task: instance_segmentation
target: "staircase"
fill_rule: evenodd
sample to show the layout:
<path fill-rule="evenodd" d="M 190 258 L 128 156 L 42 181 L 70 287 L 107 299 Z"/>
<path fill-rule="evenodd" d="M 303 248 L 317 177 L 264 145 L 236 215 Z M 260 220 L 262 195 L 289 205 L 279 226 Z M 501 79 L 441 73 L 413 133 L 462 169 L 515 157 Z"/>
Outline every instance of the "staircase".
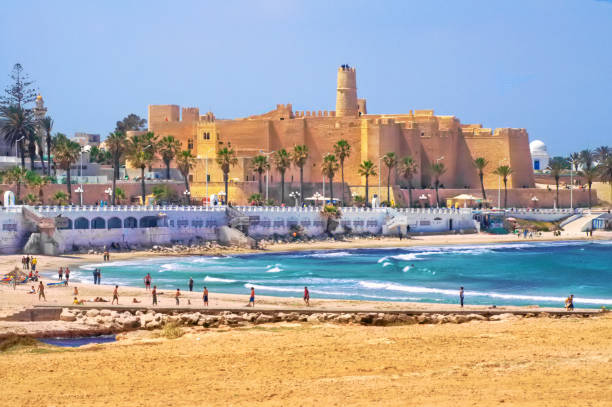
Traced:
<path fill-rule="evenodd" d="M 601 214 L 598 213 L 594 214 L 586 212 L 579 218 L 568 223 L 563 226 L 563 231 L 571 233 L 578 233 L 585 232 L 592 228 L 592 220 L 596 218 Z"/>
<path fill-rule="evenodd" d="M 238 210 L 232 207 L 227 206 L 226 210 L 226 214 L 228 218 L 228 225 L 233 228 L 243 231 L 246 235 L 250 221 L 249 216 Z"/>

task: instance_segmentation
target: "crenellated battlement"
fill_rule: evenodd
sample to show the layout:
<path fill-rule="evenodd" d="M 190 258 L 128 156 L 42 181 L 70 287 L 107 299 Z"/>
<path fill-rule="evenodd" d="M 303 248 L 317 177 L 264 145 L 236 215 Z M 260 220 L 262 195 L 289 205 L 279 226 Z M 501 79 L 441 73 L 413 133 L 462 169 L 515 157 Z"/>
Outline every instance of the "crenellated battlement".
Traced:
<path fill-rule="evenodd" d="M 199 108 L 193 107 L 185 107 L 181 109 L 181 121 L 184 122 L 194 122 L 199 120 Z"/>

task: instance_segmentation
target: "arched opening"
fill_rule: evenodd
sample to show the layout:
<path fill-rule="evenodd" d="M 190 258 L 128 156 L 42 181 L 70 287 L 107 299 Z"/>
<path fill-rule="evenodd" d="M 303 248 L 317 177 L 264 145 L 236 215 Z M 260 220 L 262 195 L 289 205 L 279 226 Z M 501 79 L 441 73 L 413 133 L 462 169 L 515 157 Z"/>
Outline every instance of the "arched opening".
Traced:
<path fill-rule="evenodd" d="M 71 218 L 60 216 L 56 217 L 56 221 L 55 221 L 57 230 L 61 230 L 72 229 L 73 227 L 73 223 Z"/>
<path fill-rule="evenodd" d="M 137 228 L 137 222 L 136 218 L 132 217 L 127 217 L 124 221 L 124 228 Z"/>
<path fill-rule="evenodd" d="M 155 216 L 146 216 L 142 218 L 141 218 L 139 222 L 139 227 L 142 228 L 146 228 L 157 227 L 158 225 L 158 218 Z"/>
<path fill-rule="evenodd" d="M 108 229 L 117 229 L 122 228 L 122 220 L 117 217 L 113 217 L 108 220 Z"/>
<path fill-rule="evenodd" d="M 103 218 L 99 217 L 95 217 L 91 222 L 91 228 L 94 229 L 105 229 L 106 227 L 106 222 Z"/>
<path fill-rule="evenodd" d="M 79 219 L 78 217 L 74 223 L 74 229 L 89 229 L 89 221 L 87 218 L 81 217 Z"/>

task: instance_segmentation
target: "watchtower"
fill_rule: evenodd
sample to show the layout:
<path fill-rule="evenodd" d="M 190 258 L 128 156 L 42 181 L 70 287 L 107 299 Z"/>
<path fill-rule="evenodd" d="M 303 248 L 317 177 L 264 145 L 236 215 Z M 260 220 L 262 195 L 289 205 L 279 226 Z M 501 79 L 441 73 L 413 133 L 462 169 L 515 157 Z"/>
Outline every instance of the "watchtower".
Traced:
<path fill-rule="evenodd" d="M 356 75 L 355 68 L 345 64 L 338 67 L 337 82 L 336 117 L 357 117 L 359 114 L 359 109 L 357 96 L 356 79 Z"/>

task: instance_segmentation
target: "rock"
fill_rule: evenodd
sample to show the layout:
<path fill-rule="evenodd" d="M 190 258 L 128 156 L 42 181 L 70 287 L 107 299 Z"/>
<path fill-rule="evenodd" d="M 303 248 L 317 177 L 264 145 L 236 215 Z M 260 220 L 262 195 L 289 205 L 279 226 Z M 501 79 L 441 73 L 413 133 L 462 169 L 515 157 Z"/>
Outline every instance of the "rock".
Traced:
<path fill-rule="evenodd" d="M 383 318 L 384 321 L 386 325 L 396 323 L 398 320 L 398 316 L 395 314 L 385 314 Z"/>
<path fill-rule="evenodd" d="M 470 320 L 486 321 L 488 319 L 484 316 L 479 314 L 472 313 L 465 316 Z"/>
<path fill-rule="evenodd" d="M 256 318 L 255 323 L 260 324 L 273 322 L 273 317 L 265 314 L 261 314 Z"/>
<path fill-rule="evenodd" d="M 514 315 L 510 313 L 504 313 L 502 314 L 494 315 L 489 318 L 492 321 L 500 321 L 516 319 L 517 317 Z"/>
<path fill-rule="evenodd" d="M 432 322 L 432 318 L 426 314 L 421 314 L 415 317 L 418 324 L 424 324 Z"/>
<path fill-rule="evenodd" d="M 60 320 L 65 321 L 72 322 L 77 320 L 77 317 L 71 312 L 67 309 L 63 309 L 60 315 Z"/>
<path fill-rule="evenodd" d="M 398 314 L 397 317 L 397 321 L 402 324 L 415 324 L 417 323 L 417 319 L 415 317 L 404 314 Z"/>
<path fill-rule="evenodd" d="M 89 317 L 85 319 L 84 323 L 89 326 L 97 326 L 99 325 L 98 321 L 95 318 Z"/>
<path fill-rule="evenodd" d="M 109 316 L 111 315 L 111 311 L 106 309 L 104 309 L 100 311 L 99 315 L 104 316 Z"/>
<path fill-rule="evenodd" d="M 348 323 L 351 321 L 352 317 L 350 314 L 340 314 L 335 319 L 337 322 L 342 323 Z"/>
<path fill-rule="evenodd" d="M 97 317 L 99 314 L 99 310 L 95 309 L 91 309 L 87 311 L 86 316 L 89 317 Z"/>
<path fill-rule="evenodd" d="M 195 312 L 194 315 L 193 313 L 189 319 L 189 323 L 193 325 L 194 325 L 198 324 L 199 320 L 200 319 L 202 315 L 199 312 Z"/>

